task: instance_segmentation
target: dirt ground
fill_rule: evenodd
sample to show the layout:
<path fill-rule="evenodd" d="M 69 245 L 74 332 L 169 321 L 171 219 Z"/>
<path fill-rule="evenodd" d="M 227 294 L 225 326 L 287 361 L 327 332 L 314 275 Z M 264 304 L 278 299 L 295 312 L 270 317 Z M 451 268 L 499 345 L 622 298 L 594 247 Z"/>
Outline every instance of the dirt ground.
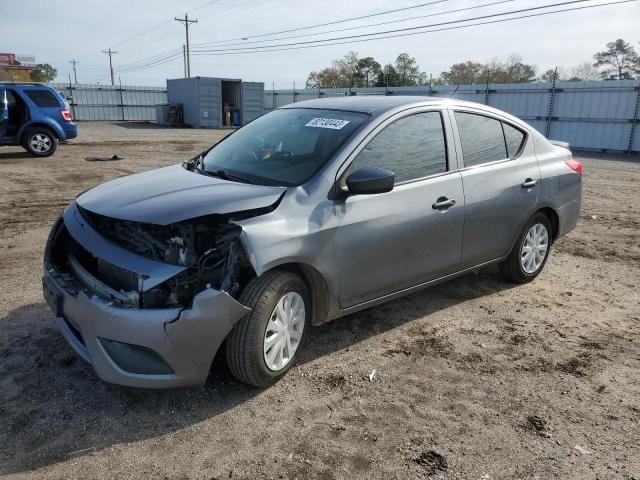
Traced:
<path fill-rule="evenodd" d="M 95 478 L 402 479 L 425 478 L 470 479 L 640 479 L 640 187 L 639 157 L 582 157 L 585 172 L 582 216 L 578 228 L 555 245 L 545 271 L 532 283 L 518 287 L 504 282 L 495 269 L 488 269 L 313 329 L 300 361 L 280 383 L 264 391 L 234 382 L 221 357 L 215 360 L 207 387 L 196 391 L 136 392 L 105 384 L 74 353 L 55 328 L 53 316 L 42 299 L 40 283 L 42 251 L 49 228 L 61 209 L 81 191 L 112 178 L 183 161 L 223 136 L 220 131 L 164 129 L 134 124 L 82 123 L 78 139 L 62 146 L 52 159 L 33 159 L 17 148 L 0 148 L 0 476 L 11 478 Z M 127 158 L 117 162 L 88 162 L 83 158 L 117 153 Z M 371 370 L 378 370 L 378 379 L 368 381 Z"/>

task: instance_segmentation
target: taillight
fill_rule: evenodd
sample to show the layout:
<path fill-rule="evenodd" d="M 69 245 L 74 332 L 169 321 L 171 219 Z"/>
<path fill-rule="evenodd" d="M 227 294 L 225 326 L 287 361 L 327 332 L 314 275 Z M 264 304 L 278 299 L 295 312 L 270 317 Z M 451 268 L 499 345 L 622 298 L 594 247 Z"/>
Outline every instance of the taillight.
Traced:
<path fill-rule="evenodd" d="M 60 111 L 62 117 L 65 121 L 69 122 L 73 121 L 73 117 L 70 111 L 66 109 L 64 109 Z"/>
<path fill-rule="evenodd" d="M 581 179 L 582 179 L 583 173 L 582 168 L 582 164 L 578 161 L 572 158 L 569 159 L 564 162 L 573 170 L 577 173 L 578 173 Z"/>

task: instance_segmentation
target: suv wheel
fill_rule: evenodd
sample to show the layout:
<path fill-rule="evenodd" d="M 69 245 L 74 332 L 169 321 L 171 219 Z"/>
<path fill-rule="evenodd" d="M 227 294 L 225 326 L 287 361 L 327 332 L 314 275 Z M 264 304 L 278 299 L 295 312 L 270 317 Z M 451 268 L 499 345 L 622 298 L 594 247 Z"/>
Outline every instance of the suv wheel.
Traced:
<path fill-rule="evenodd" d="M 550 220 L 542 213 L 536 213 L 530 219 L 524 227 L 519 236 L 517 241 L 508 257 L 500 264 L 501 273 L 509 280 L 519 283 L 525 283 L 534 279 L 542 270 L 548 258 L 552 241 Z"/>
<path fill-rule="evenodd" d="M 56 150 L 58 143 L 58 138 L 45 128 L 32 128 L 25 136 L 23 146 L 31 155 L 42 157 L 47 157 L 53 154 Z"/>
<path fill-rule="evenodd" d="M 293 363 L 302 343 L 307 321 L 310 317 L 310 308 L 309 293 L 304 281 L 298 276 L 287 271 L 274 270 L 252 280 L 241 295 L 239 301 L 253 310 L 238 321 L 227 338 L 225 347 L 227 363 L 233 375 L 242 382 L 259 387 L 266 387 L 276 382 L 286 373 Z"/>

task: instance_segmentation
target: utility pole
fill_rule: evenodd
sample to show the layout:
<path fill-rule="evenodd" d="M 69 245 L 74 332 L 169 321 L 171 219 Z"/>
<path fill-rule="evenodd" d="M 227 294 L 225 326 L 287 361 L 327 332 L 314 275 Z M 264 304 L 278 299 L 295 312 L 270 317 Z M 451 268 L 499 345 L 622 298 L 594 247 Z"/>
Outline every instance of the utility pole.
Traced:
<path fill-rule="evenodd" d="M 114 78 L 114 72 L 112 62 L 112 55 L 118 53 L 117 51 L 112 51 L 110 47 L 107 51 L 103 50 L 102 52 L 109 55 L 109 63 L 110 69 L 111 85 L 113 86 L 115 85 Z"/>
<path fill-rule="evenodd" d="M 73 67 L 74 78 L 76 86 L 78 83 L 77 76 L 76 65 L 81 62 L 79 62 L 74 59 L 70 60 L 69 63 L 71 63 Z"/>
<path fill-rule="evenodd" d="M 183 55 L 184 73 L 184 77 L 187 78 L 187 62 L 186 51 L 186 47 L 183 43 Z"/>
<path fill-rule="evenodd" d="M 190 20 L 187 13 L 185 13 L 185 18 L 180 18 L 174 17 L 174 20 L 179 22 L 185 25 L 186 35 L 186 64 L 187 78 L 191 78 L 190 63 L 190 55 L 189 32 L 189 24 L 198 22 L 197 19 L 193 20 Z"/>

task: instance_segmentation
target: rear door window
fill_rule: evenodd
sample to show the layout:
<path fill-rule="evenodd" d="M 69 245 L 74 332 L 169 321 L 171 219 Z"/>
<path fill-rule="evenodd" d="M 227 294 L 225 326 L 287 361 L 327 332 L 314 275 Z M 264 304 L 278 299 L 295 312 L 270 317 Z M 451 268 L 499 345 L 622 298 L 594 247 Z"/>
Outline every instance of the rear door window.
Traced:
<path fill-rule="evenodd" d="M 503 160 L 508 158 L 504 135 L 500 121 L 493 118 L 481 115 L 464 112 L 455 112 L 455 117 L 462 146 L 464 162 L 465 167 L 469 167 L 499 160 Z"/>
<path fill-rule="evenodd" d="M 436 174 L 447 172 L 446 146 L 441 113 L 434 111 L 414 114 L 400 119 L 390 124 L 372 140 L 368 144 L 358 155 L 352 167 L 356 169 L 367 166 L 379 167 L 396 173 L 395 182 L 399 183 Z"/>
<path fill-rule="evenodd" d="M 59 100 L 50 92 L 46 90 L 25 90 L 26 95 L 39 107 L 57 107 L 61 106 Z"/>

